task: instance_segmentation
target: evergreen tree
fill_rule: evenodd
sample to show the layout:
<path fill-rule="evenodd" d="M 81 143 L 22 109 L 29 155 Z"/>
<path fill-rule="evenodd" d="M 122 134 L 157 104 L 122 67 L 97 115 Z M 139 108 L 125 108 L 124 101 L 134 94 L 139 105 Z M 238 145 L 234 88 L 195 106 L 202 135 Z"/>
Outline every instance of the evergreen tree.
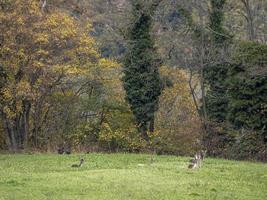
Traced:
<path fill-rule="evenodd" d="M 133 23 L 129 31 L 127 41 L 128 39 L 128 50 L 125 57 L 124 64 L 124 87 L 126 91 L 126 99 L 129 103 L 136 120 L 140 133 L 144 139 L 148 140 L 147 130 L 153 132 L 154 126 L 154 114 L 158 107 L 158 103 L 162 88 L 162 85 L 159 73 L 160 62 L 154 46 L 154 41 L 152 36 L 151 36 L 152 20 L 153 13 L 156 7 L 156 4 L 152 4 L 148 9 L 141 1 L 132 1 Z"/>
<path fill-rule="evenodd" d="M 217 122 L 221 122 L 225 121 L 227 113 L 228 100 L 229 98 L 227 92 L 227 78 L 228 70 L 231 64 L 225 63 L 219 63 L 221 64 L 212 65 L 208 66 L 205 70 L 205 80 L 208 85 L 209 90 L 207 91 L 206 98 L 207 109 L 208 117 L 213 120 Z M 220 60 L 220 52 L 223 50 L 227 43 L 231 41 L 229 36 L 223 27 L 224 15 L 224 11 L 223 11 L 226 0 L 211 0 L 211 7 L 210 22 L 209 27 L 211 30 L 211 36 L 210 41 L 212 45 L 211 46 L 215 48 L 211 50 L 215 53 L 214 60 Z"/>
<path fill-rule="evenodd" d="M 235 58 L 235 63 L 229 71 L 230 78 L 229 79 L 229 106 L 227 119 L 233 124 L 235 128 L 243 128 L 256 131 L 260 134 L 263 134 L 264 139 L 267 143 L 267 105 L 266 101 L 267 97 L 267 76 L 266 72 L 267 62 L 267 45 L 260 44 L 253 42 L 243 42 L 236 53 Z"/>

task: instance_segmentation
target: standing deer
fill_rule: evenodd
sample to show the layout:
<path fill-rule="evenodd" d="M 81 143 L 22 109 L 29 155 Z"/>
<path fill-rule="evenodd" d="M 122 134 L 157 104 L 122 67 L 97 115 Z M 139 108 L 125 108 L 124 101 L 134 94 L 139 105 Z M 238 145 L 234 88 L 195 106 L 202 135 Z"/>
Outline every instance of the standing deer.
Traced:
<path fill-rule="evenodd" d="M 198 167 L 201 167 L 201 164 L 204 159 L 206 155 L 206 150 L 201 150 L 201 151 L 196 153 L 195 156 L 195 158 L 189 161 L 189 163 L 188 168 L 190 169 L 194 169 Z"/>

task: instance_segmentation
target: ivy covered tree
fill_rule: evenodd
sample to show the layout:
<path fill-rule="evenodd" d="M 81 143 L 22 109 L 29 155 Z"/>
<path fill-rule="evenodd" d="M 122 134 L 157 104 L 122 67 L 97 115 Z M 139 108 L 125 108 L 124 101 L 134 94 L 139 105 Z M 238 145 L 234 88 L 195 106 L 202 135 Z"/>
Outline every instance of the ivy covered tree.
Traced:
<path fill-rule="evenodd" d="M 209 26 L 212 31 L 211 33 L 212 39 L 213 42 L 218 45 L 225 43 L 228 37 L 228 35 L 224 28 L 223 29 L 224 15 L 224 9 L 223 11 L 226 1 L 227 0 L 211 0 L 211 7 L 210 20 L 210 24 Z"/>
<path fill-rule="evenodd" d="M 154 116 L 155 112 L 158 108 L 158 103 L 162 88 L 162 85 L 159 72 L 160 62 L 154 44 L 154 40 L 151 34 L 152 20 L 153 13 L 160 1 L 155 1 L 148 6 L 141 1 L 132 1 L 132 15 L 133 13 L 132 25 L 127 36 L 128 44 L 128 48 L 124 62 L 124 87 L 126 91 L 126 99 L 129 103 L 137 123 L 139 131 L 143 138 L 147 140 L 149 139 L 147 132 L 148 130 L 153 132 L 154 128 Z"/>
<path fill-rule="evenodd" d="M 212 49 L 214 56 L 213 60 L 217 60 L 218 64 L 208 66 L 205 70 L 205 80 L 207 84 L 209 89 L 206 95 L 207 112 L 209 119 L 213 120 L 217 122 L 224 122 L 226 118 L 227 112 L 228 101 L 227 86 L 227 80 L 226 82 L 229 66 L 230 68 L 230 64 L 226 63 L 222 57 L 224 54 L 225 47 L 231 42 L 231 38 L 223 26 L 224 18 L 224 7 L 227 0 L 211 0 L 211 8 L 209 28 L 210 28 L 210 41 Z"/>

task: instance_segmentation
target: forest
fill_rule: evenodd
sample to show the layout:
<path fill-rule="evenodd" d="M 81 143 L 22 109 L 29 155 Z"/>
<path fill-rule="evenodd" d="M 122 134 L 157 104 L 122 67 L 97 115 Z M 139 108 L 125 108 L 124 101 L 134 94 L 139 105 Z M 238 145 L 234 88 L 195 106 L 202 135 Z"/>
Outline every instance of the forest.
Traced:
<path fill-rule="evenodd" d="M 229 159 L 267 161 L 267 0 L 0 0 L 0 151 L 20 153 L 41 152 L 60 153 L 121 152 L 187 156 L 191 155 L 204 148 L 209 156 Z"/>

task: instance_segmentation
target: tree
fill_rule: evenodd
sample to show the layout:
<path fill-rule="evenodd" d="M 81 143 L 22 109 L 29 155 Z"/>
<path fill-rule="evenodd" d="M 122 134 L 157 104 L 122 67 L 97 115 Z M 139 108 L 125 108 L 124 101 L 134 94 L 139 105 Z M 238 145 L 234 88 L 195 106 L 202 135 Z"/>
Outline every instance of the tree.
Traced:
<path fill-rule="evenodd" d="M 227 119 L 234 125 L 234 127 L 239 129 L 243 128 L 256 131 L 260 134 L 262 134 L 262 138 L 267 142 L 267 133 L 266 129 L 267 119 L 267 103 L 266 105 L 267 93 L 266 89 L 267 87 L 267 73 L 266 69 L 267 59 L 267 45 L 261 44 L 254 42 L 244 42 L 240 44 L 240 45 L 236 53 L 235 52 L 234 62 L 229 73 L 230 75 L 228 82 L 229 82 L 229 107 Z"/>
<path fill-rule="evenodd" d="M 56 9 L 52 9 L 47 12 L 41 8 L 38 1 L 16 0 L 9 2 L 8 6 L 1 6 L 0 19 L 1 37 L 0 64 L 6 75 L 6 82 L 0 91 L 1 97 L 1 105 L 0 109 L 6 135 L 9 140 L 9 146 L 11 150 L 19 150 L 28 147 L 27 142 L 31 140 L 36 141 L 42 125 L 47 119 L 47 114 L 51 108 L 51 104 L 48 100 L 52 96 L 64 90 L 58 86 L 67 85 L 79 75 L 80 80 L 89 72 L 91 68 L 98 65 L 98 61 L 100 57 L 94 46 L 95 41 L 87 35 L 84 29 L 79 28 L 78 23 L 71 17 L 67 14 Z"/>
<path fill-rule="evenodd" d="M 208 85 L 207 98 L 206 96 L 207 103 L 207 107 L 208 117 L 212 120 L 219 122 L 224 122 L 226 118 L 228 102 L 227 85 L 226 81 L 229 67 L 229 64 L 225 63 L 221 57 L 226 56 L 225 51 L 226 53 L 226 46 L 228 46 L 231 38 L 223 26 L 224 18 L 224 12 L 225 0 L 211 0 L 211 6 L 210 21 L 209 25 L 211 37 L 210 41 L 213 53 L 213 60 L 218 61 L 218 64 L 212 64 L 205 68 L 205 81 Z"/>
<path fill-rule="evenodd" d="M 267 31 L 266 27 L 267 23 L 266 16 L 266 11 L 267 1 L 263 0 L 228 0 L 226 6 L 227 7 L 226 12 L 226 22 L 225 24 L 232 33 L 235 34 L 235 38 L 239 40 L 245 40 L 256 41 L 262 43 L 266 43 L 267 39 Z"/>
<path fill-rule="evenodd" d="M 151 34 L 152 22 L 152 16 L 157 4 L 153 4 L 147 7 L 140 1 L 132 1 L 132 11 L 133 17 L 132 21 L 133 23 L 128 34 L 128 49 L 125 57 L 124 66 L 124 75 L 123 79 L 126 92 L 126 99 L 129 103 L 139 128 L 139 131 L 144 139 L 149 140 L 147 133 L 148 130 L 153 132 L 154 128 L 154 114 L 158 107 L 159 97 L 161 93 L 162 87 L 159 71 L 160 62 L 155 47 L 153 38 Z"/>

